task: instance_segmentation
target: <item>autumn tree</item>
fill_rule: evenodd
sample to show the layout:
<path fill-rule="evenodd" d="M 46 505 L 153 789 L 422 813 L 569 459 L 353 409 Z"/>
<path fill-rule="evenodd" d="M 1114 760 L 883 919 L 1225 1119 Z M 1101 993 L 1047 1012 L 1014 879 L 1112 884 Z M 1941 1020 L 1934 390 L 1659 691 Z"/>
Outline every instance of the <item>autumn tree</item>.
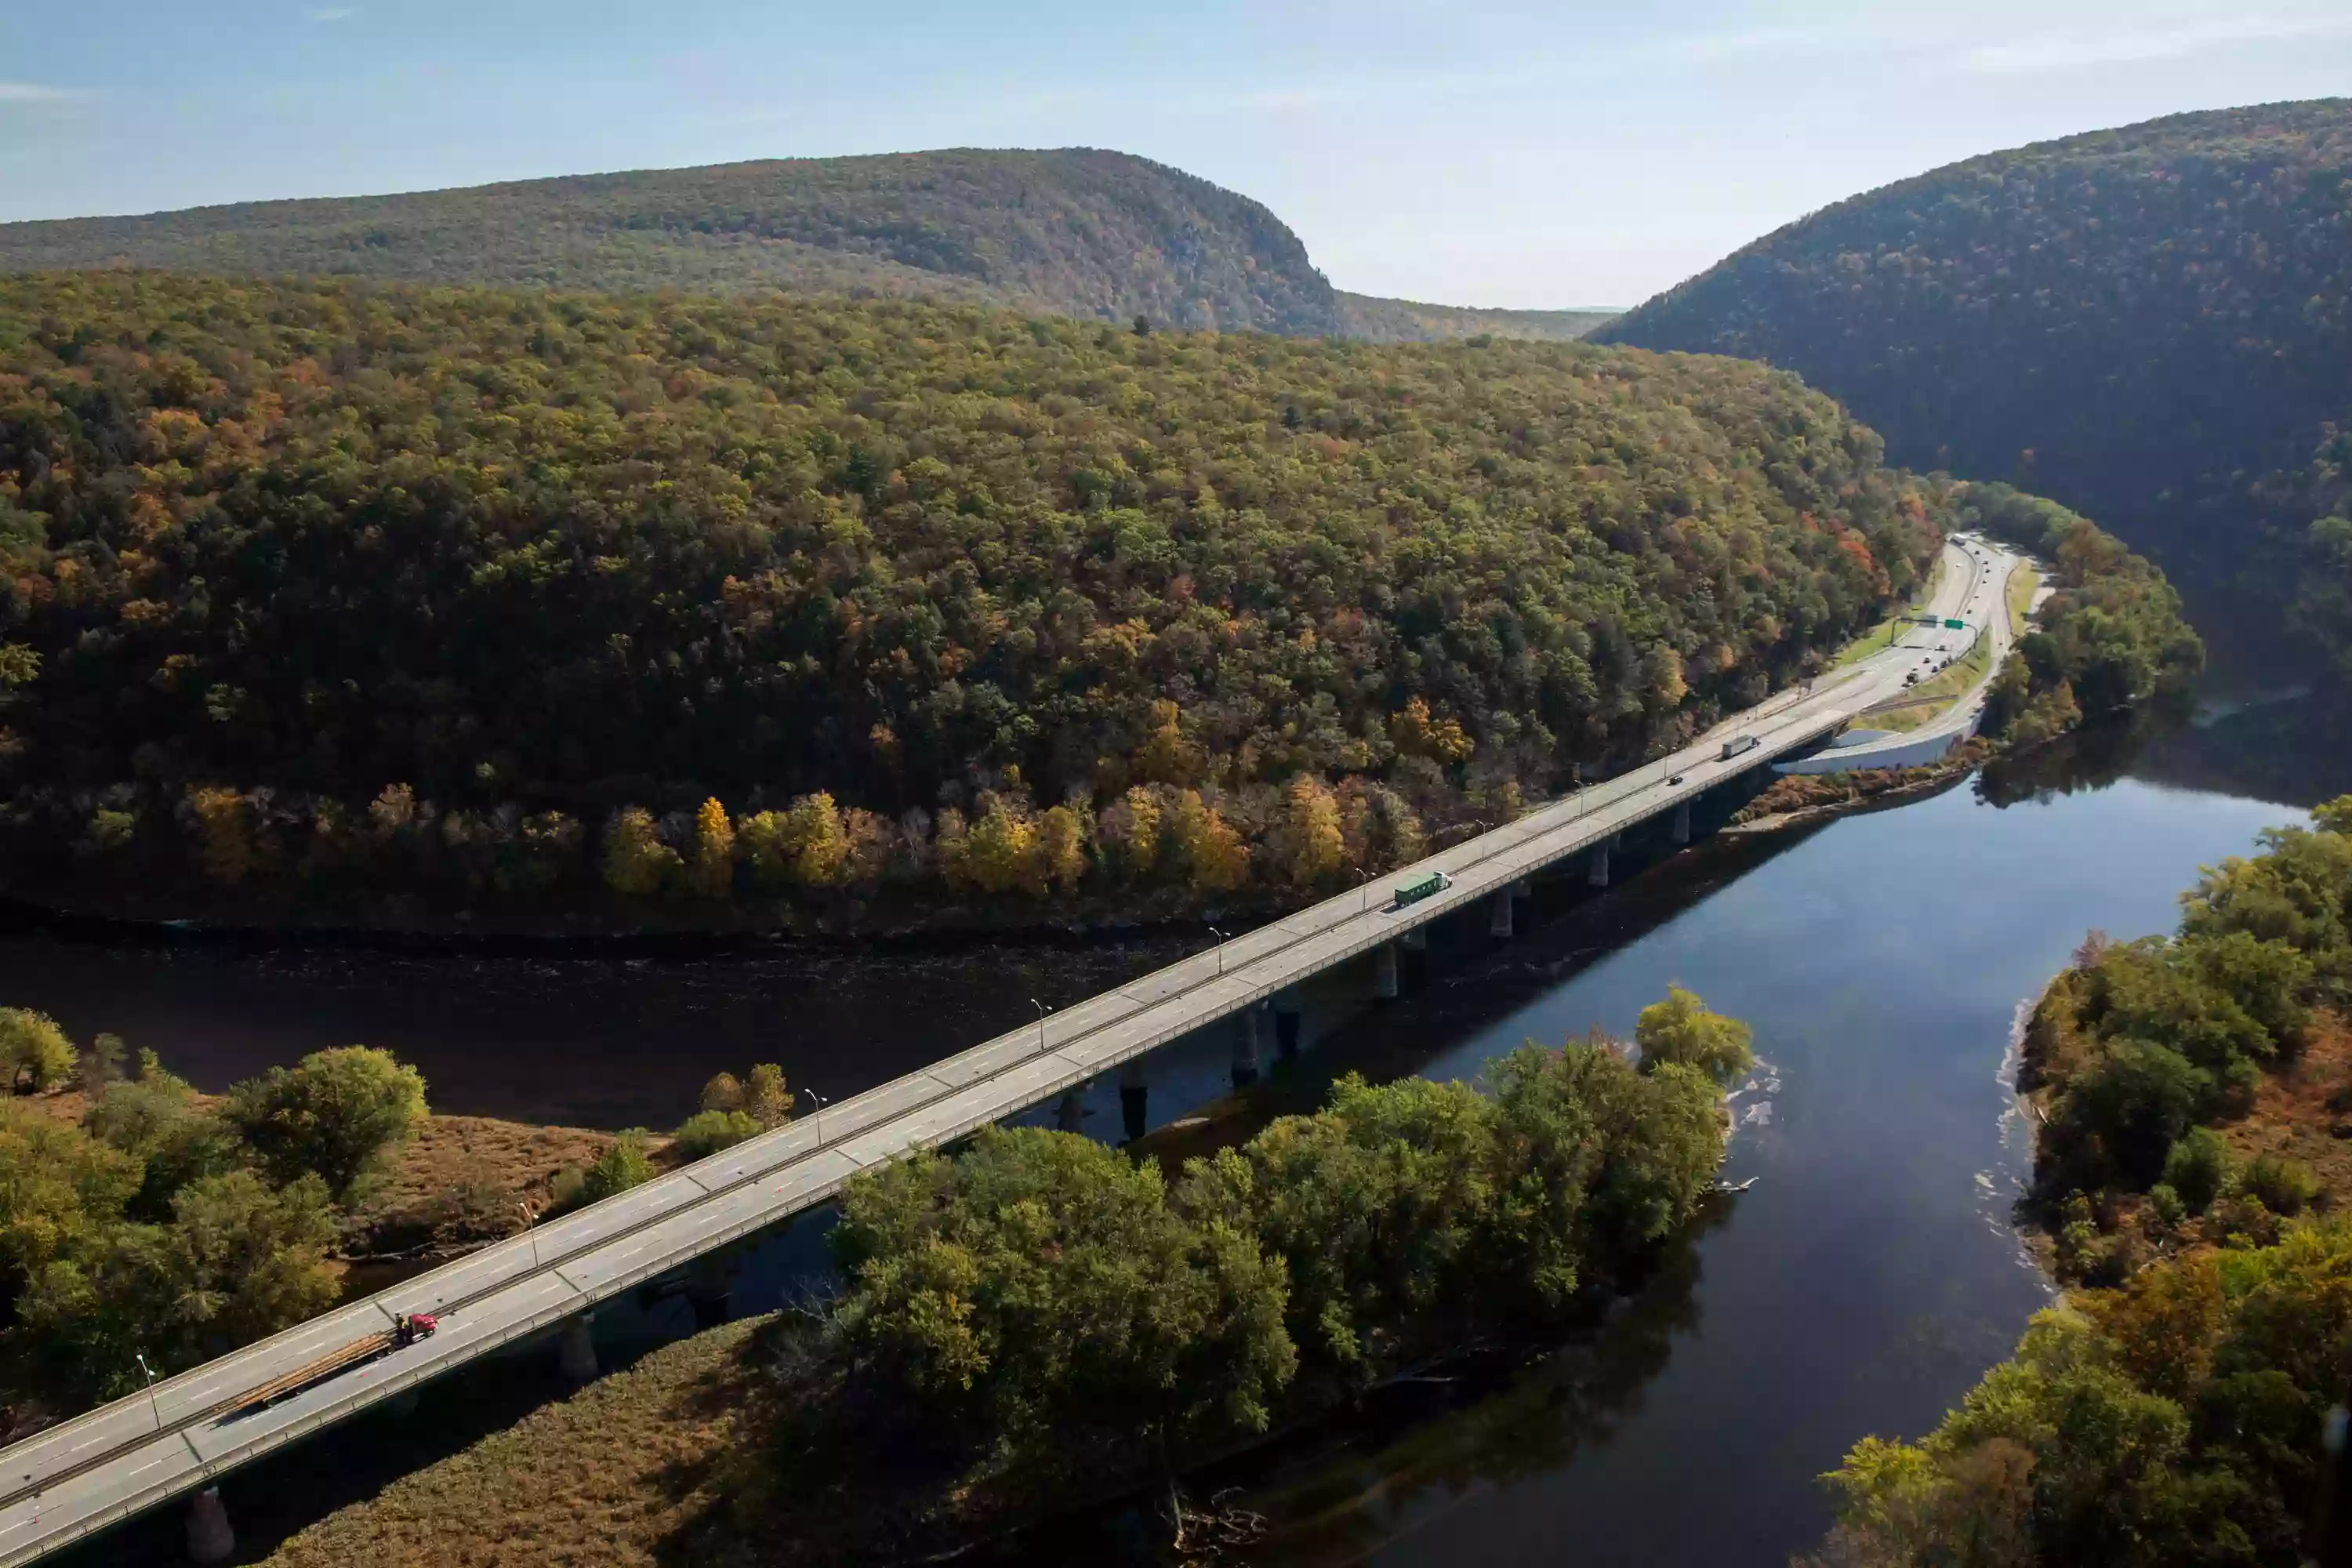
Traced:
<path fill-rule="evenodd" d="M 684 873 L 684 862 L 676 850 L 661 841 L 652 816 L 639 807 L 625 807 L 609 820 L 604 830 L 602 868 L 604 883 L 615 892 L 633 897 L 647 897 L 663 890 Z"/>
<path fill-rule="evenodd" d="M 1037 866 L 1030 879 L 1041 892 L 1049 887 L 1065 894 L 1074 893 L 1087 873 L 1087 823 L 1068 805 L 1047 806 L 1037 817 L 1037 837 L 1031 850 Z"/>
<path fill-rule="evenodd" d="M 711 900 L 724 900 L 731 894 L 733 884 L 735 834 L 726 809 L 716 798 L 707 798 L 697 812 L 693 859 L 688 874 L 689 884 L 696 895 Z"/>
<path fill-rule="evenodd" d="M 73 1075 L 79 1054 L 60 1026 L 47 1015 L 23 1008 L 0 1007 L 0 1073 L 5 1073 L 12 1092 L 42 1090 L 61 1086 Z"/>
<path fill-rule="evenodd" d="M 234 887 L 244 881 L 257 868 L 254 837 L 247 801 L 236 790 L 208 784 L 190 791 L 187 805 L 197 824 L 202 868 L 208 879 L 225 887 Z"/>
<path fill-rule="evenodd" d="M 1246 884 L 1251 855 L 1241 837 L 1197 790 L 1180 791 L 1172 816 L 1172 838 L 1193 889 L 1204 892 L 1232 891 Z"/>
<path fill-rule="evenodd" d="M 1341 828 L 1339 805 L 1331 791 L 1319 780 L 1304 773 L 1294 779 L 1286 793 L 1283 828 L 1288 849 L 1287 873 L 1294 885 L 1308 889 L 1328 879 L 1346 864 L 1346 846 Z"/>

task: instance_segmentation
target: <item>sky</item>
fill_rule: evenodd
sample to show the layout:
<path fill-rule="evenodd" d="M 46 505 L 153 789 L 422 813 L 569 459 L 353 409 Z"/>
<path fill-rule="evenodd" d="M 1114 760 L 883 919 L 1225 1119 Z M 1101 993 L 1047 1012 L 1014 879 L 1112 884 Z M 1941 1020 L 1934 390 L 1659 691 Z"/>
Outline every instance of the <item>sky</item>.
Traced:
<path fill-rule="evenodd" d="M 752 4 L 751 0 L 6 0 L 0 4 L 0 220 L 143 212 L 269 197 L 373 194 L 594 171 L 959 146 L 1103 146 L 1166 162 L 1266 203 L 1300 235 L 1317 263 L 1342 289 L 1448 303 L 1544 308 L 1634 304 L 1751 239 L 1835 200 L 1974 153 L 2183 110 L 2352 93 L 2352 5 L 2341 0 L 1975 0 L 1966 4 L 1700 0 L 1538 5 L 1511 0 L 1054 0 Z"/>

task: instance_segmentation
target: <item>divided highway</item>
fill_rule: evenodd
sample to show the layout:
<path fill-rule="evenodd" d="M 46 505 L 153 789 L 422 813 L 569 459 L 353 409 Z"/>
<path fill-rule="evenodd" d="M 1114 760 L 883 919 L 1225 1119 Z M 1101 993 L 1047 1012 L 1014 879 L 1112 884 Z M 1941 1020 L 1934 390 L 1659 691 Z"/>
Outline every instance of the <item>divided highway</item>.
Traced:
<path fill-rule="evenodd" d="M 1816 742 L 1874 703 L 1899 693 L 1919 650 L 1899 646 L 1746 711 L 1671 755 L 1553 803 L 1358 890 L 1337 897 L 621 1194 L 232 1353 L 0 1452 L 0 1568 L 22 1563 L 211 1480 L 221 1473 L 503 1345 L 541 1332 L 707 1253 L 828 1201 L 856 1171 L 1007 1118 L 1312 975 L 1512 886 L 1740 773 Z M 437 1313 L 436 1335 L 252 1414 L 218 1419 L 208 1414 L 344 1344 L 387 1329 L 398 1313 Z M 2000 570 L 1986 591 L 1985 566 L 2002 552 L 1951 542 L 1933 611 L 2006 632 Z M 1391 905 L 1390 887 L 1434 870 L 1452 879 L 1446 890 L 1401 910 Z M 1724 741 L 1746 734 L 1758 744 L 1733 759 L 1721 757 Z"/>

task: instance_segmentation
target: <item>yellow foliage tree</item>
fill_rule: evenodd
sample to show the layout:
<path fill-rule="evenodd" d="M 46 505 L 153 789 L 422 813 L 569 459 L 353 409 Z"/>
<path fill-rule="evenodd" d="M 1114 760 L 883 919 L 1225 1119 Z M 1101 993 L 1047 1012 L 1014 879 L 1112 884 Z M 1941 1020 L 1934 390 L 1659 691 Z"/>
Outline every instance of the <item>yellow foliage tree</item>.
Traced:
<path fill-rule="evenodd" d="M 971 826 L 964 857 L 964 875 L 974 885 L 988 892 L 1002 892 L 1024 884 L 1035 887 L 1032 862 L 1037 826 L 1027 811 L 1003 795 L 989 795 L 984 812 Z"/>
<path fill-rule="evenodd" d="M 1197 791 L 1186 790 L 1178 795 L 1173 814 L 1173 836 L 1192 885 L 1198 891 L 1231 891 L 1243 886 L 1248 879 L 1249 852 L 1241 837 Z"/>
<path fill-rule="evenodd" d="M 604 832 L 602 870 L 606 884 L 614 891 L 635 898 L 654 895 L 684 871 L 683 861 L 676 850 L 660 842 L 652 816 L 641 807 L 628 806 L 609 820 Z"/>
<path fill-rule="evenodd" d="M 1121 798 L 1105 810 L 1097 824 L 1097 836 L 1108 856 L 1118 872 L 1132 880 L 1142 880 L 1154 869 L 1159 855 L 1163 814 L 1158 798 L 1150 787 L 1138 785 L 1128 788 Z"/>
<path fill-rule="evenodd" d="M 1181 733 L 1181 710 L 1173 700 L 1160 699 L 1150 705 L 1150 727 L 1147 739 L 1135 762 L 1135 772 L 1150 781 L 1182 786 L 1199 780 L 1206 763 L 1201 749 Z"/>
<path fill-rule="evenodd" d="M 694 859 L 688 878 L 693 892 L 705 899 L 723 900 L 732 893 L 735 843 L 735 833 L 725 807 L 714 797 L 707 798 L 697 813 Z"/>
<path fill-rule="evenodd" d="M 841 815 L 831 794 L 819 792 L 794 799 L 784 816 L 782 847 L 790 879 L 804 887 L 835 887 L 846 879 L 852 847 Z"/>
<path fill-rule="evenodd" d="M 196 821 L 203 868 L 207 878 L 224 886 L 236 886 L 254 869 L 256 856 L 252 826 L 246 801 L 237 791 L 219 786 L 202 786 L 191 791 L 188 803 Z"/>
<path fill-rule="evenodd" d="M 1034 880 L 1055 887 L 1066 893 L 1076 890 L 1087 869 L 1084 849 L 1087 836 L 1077 812 L 1066 804 L 1048 808 L 1040 818 L 1033 854 L 1035 863 Z"/>
<path fill-rule="evenodd" d="M 1293 781 L 1286 794 L 1283 826 L 1290 878 L 1297 887 L 1310 887 L 1326 879 L 1345 864 L 1346 852 L 1338 802 L 1329 789 L 1317 777 L 1302 773 Z"/>
<path fill-rule="evenodd" d="M 1455 763 L 1469 758 L 1475 747 L 1454 719 L 1433 721 L 1425 699 L 1416 696 L 1410 700 L 1405 709 L 1391 719 L 1391 738 L 1401 753 L 1425 756 L 1443 763 Z"/>

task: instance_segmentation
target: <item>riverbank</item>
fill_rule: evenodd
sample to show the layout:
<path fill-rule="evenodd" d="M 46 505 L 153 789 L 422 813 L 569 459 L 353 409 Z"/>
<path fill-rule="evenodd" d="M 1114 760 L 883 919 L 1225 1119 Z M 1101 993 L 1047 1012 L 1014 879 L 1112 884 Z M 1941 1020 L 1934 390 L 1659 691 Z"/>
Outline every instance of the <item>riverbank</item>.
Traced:
<path fill-rule="evenodd" d="M 1730 833 L 1767 833 L 1818 823 L 1865 807 L 1895 805 L 1933 794 L 1969 775 L 2004 750 L 1981 737 L 1969 737 L 1939 763 L 1912 768 L 1864 770 L 1841 773 L 1782 775 L 1733 816 L 1724 831 Z"/>

